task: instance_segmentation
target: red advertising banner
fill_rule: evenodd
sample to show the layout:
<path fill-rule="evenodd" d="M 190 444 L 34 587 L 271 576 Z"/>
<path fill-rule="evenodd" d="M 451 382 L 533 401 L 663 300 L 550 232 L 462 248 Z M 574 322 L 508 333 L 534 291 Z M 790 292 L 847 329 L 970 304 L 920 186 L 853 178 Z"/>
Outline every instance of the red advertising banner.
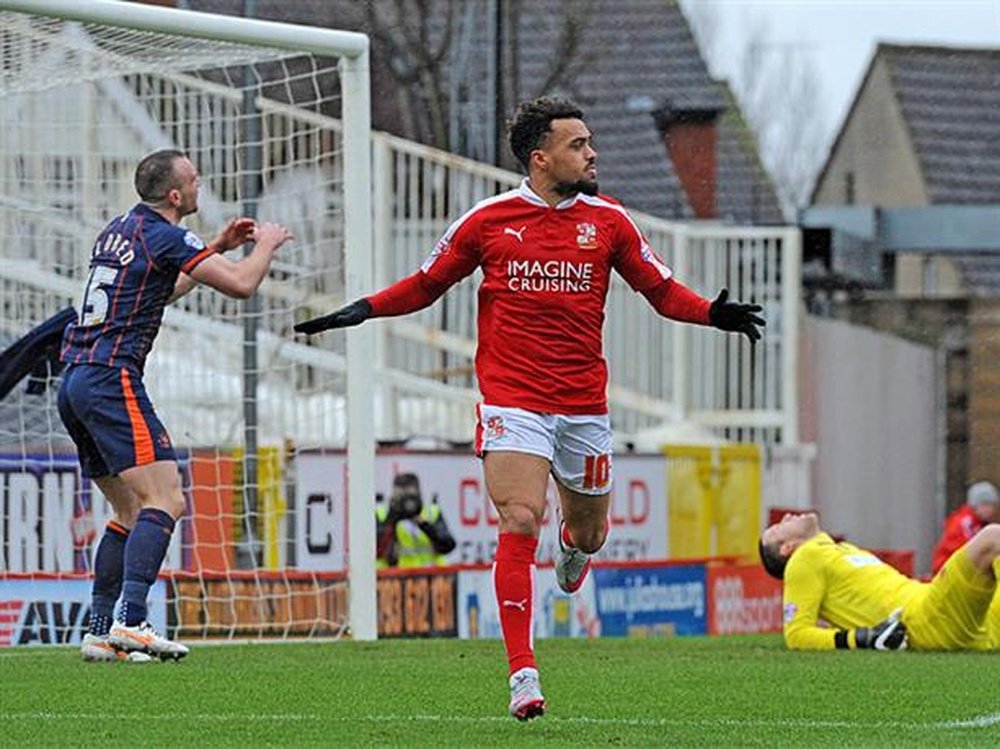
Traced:
<path fill-rule="evenodd" d="M 709 565 L 707 577 L 708 599 L 708 631 L 709 635 L 749 633 L 778 632 L 782 631 L 782 586 L 780 582 L 772 578 L 758 565 Z"/>

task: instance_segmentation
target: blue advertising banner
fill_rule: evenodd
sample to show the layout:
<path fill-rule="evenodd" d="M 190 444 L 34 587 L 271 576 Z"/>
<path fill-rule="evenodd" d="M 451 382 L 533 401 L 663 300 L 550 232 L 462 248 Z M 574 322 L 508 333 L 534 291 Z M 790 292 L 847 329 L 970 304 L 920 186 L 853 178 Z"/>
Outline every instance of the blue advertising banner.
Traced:
<path fill-rule="evenodd" d="M 624 636 L 707 635 L 706 570 L 704 563 L 680 566 L 640 567 L 599 567 L 592 570 L 596 589 L 597 612 L 602 636 Z"/>

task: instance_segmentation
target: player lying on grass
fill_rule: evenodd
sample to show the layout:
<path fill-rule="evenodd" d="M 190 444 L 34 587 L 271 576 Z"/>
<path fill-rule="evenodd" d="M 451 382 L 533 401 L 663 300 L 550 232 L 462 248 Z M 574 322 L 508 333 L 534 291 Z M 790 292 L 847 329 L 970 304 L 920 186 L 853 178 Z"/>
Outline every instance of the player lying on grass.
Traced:
<path fill-rule="evenodd" d="M 1000 564 L 1000 524 L 989 524 L 958 551 L 929 583 L 909 578 L 868 551 L 846 542 L 838 542 L 821 530 L 816 513 L 790 514 L 766 529 L 760 537 L 759 551 L 762 563 L 769 574 L 784 581 L 783 603 L 785 644 L 791 649 L 850 649 L 871 648 L 879 650 L 992 650 L 1000 646 L 1000 633 L 992 623 L 1000 612 L 1000 606 L 993 601 L 997 588 L 996 571 Z"/>

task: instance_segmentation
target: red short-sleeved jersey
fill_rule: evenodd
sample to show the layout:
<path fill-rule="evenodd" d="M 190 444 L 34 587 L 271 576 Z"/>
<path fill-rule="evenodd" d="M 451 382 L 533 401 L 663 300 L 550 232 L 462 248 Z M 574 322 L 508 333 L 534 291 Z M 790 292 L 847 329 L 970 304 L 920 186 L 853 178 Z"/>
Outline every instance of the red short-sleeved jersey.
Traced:
<path fill-rule="evenodd" d="M 621 205 L 609 197 L 578 194 L 553 207 L 535 194 L 524 180 L 519 188 L 482 201 L 452 224 L 420 269 L 435 283 L 451 285 L 480 267 L 485 275 L 479 290 L 477 373 L 484 403 L 548 413 L 594 414 L 607 412 L 607 366 L 603 354 L 602 331 L 611 270 L 615 269 L 637 291 L 645 291 L 669 279 L 672 271 L 659 259 Z"/>

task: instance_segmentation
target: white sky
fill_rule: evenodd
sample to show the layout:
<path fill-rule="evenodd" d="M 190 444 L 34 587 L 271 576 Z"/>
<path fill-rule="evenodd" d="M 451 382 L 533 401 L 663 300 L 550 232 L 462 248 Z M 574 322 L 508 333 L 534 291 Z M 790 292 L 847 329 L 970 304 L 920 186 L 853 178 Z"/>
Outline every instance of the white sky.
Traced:
<path fill-rule="evenodd" d="M 685 10 L 697 3 L 710 5 L 719 24 L 717 49 L 719 53 L 712 67 L 713 74 L 732 79 L 741 30 L 761 21 L 769 26 L 769 37 L 777 45 L 794 45 L 794 51 L 810 58 L 820 79 L 826 107 L 822 114 L 826 144 L 830 143 L 840 126 L 878 42 L 911 42 L 949 46 L 994 47 L 1000 49 L 1000 0 L 680 0 Z"/>

